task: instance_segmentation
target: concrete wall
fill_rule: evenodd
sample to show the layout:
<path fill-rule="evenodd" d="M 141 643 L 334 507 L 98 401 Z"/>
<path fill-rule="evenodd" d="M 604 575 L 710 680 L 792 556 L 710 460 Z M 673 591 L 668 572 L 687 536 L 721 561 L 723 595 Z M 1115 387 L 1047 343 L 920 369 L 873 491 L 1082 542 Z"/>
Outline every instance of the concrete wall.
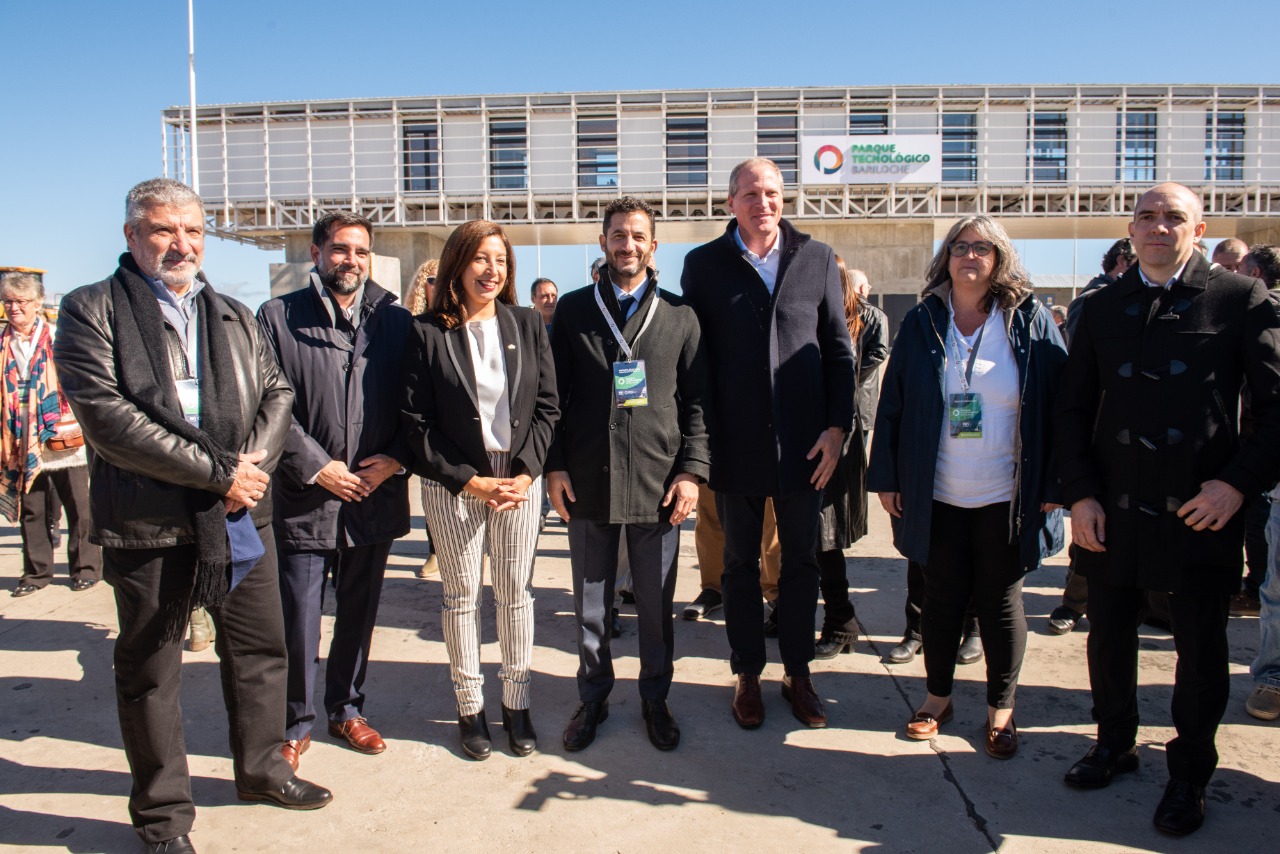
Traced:
<path fill-rule="evenodd" d="M 806 221 L 799 226 L 815 238 L 831 245 L 849 267 L 863 270 L 867 275 L 874 293 L 895 294 L 917 294 L 923 284 L 925 271 L 933 253 L 934 230 L 932 223 L 904 222 L 857 222 L 834 224 Z"/>

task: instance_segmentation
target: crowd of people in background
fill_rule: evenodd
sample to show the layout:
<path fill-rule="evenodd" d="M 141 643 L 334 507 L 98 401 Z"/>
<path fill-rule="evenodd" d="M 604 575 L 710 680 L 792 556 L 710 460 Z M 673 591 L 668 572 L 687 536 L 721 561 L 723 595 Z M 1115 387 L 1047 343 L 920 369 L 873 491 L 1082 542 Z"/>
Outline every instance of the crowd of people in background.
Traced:
<path fill-rule="evenodd" d="M 125 251 L 114 274 L 63 299 L 57 333 L 42 315 L 43 286 L 26 273 L 0 279 L 5 309 L 1 508 L 22 529 L 24 573 L 11 595 L 31 596 L 51 581 L 59 499 L 68 516 L 68 558 L 75 591 L 108 581 L 120 616 L 114 668 L 121 728 L 133 780 L 130 819 L 149 851 L 188 852 L 194 813 L 179 703 L 181 646 L 214 643 L 220 659 L 238 798 L 304 810 L 325 807 L 333 793 L 296 775 L 322 714 L 330 737 L 368 755 L 388 748 L 366 716 L 364 689 L 389 551 L 410 530 L 409 479 L 419 476 L 429 553 L 418 573 L 442 583 L 442 625 L 463 753 L 481 761 L 494 751 L 480 662 L 480 603 L 486 574 L 496 603 L 501 721 L 514 756 L 535 751 L 533 584 L 538 539 L 553 510 L 567 528 L 579 662 L 577 704 L 560 736 L 565 751 L 588 749 L 609 715 L 619 597 L 636 607 L 641 714 L 652 746 L 673 751 L 682 735 L 669 699 L 675 679 L 674 597 L 681 525 L 694 518 L 701 592 L 678 612 L 687 621 L 723 613 L 734 686 L 726 711 L 745 730 L 765 721 L 766 638 L 776 637 L 785 707 L 803 727 L 825 728 L 829 716 L 809 665 L 850 652 L 862 632 L 851 596 L 845 552 L 867 533 L 870 492 L 891 518 L 894 545 L 907 561 L 906 630 L 889 663 L 925 656 L 926 692 L 902 732 L 927 741 L 953 721 L 955 666 L 986 660 L 985 753 L 1005 761 L 1019 752 L 1015 702 L 1028 633 L 1021 591 L 1026 575 L 1065 546 L 1064 514 L 1071 515 L 1070 571 L 1047 628 L 1058 636 L 1085 626 L 1097 743 L 1064 774 L 1067 785 L 1094 790 L 1137 768 L 1137 629 L 1144 620 L 1172 631 L 1177 652 L 1168 784 L 1153 817 L 1160 831 L 1185 836 L 1205 820 L 1205 791 L 1218 761 L 1213 737 L 1228 703 L 1227 614 L 1259 615 L 1262 639 L 1246 710 L 1263 721 L 1280 718 L 1280 261 L 1276 247 L 1224 240 L 1205 258 L 1200 197 L 1178 184 L 1160 184 L 1138 198 L 1128 236 L 1106 251 L 1101 272 L 1066 309 L 1042 305 L 1006 231 L 990 216 L 968 216 L 953 224 L 927 268 L 919 301 L 892 337 L 865 275 L 783 217 L 783 177 L 773 161 L 752 157 L 731 170 L 725 232 L 687 254 L 677 292 L 659 287 L 657 216 L 645 201 L 625 195 L 605 208 L 591 286 L 566 292 L 538 277 L 519 307 L 514 249 L 500 225 L 479 219 L 462 224 L 416 273 L 405 305 L 370 276 L 375 226 L 359 213 L 329 213 L 313 225 L 309 282 L 252 312 L 214 290 L 202 270 L 205 214 L 198 194 L 169 178 L 141 182 L 126 197 Z M 335 597 L 321 710 L 314 704 L 324 602 Z"/>

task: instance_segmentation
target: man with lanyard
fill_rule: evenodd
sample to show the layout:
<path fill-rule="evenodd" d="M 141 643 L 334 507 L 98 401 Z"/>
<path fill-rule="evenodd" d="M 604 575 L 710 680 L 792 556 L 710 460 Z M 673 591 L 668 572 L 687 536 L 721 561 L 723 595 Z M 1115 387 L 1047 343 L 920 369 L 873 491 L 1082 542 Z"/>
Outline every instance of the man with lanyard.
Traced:
<path fill-rule="evenodd" d="M 289 426 L 293 396 L 248 308 L 215 292 L 200 273 L 204 243 L 204 211 L 200 197 L 177 180 L 154 179 L 135 186 L 127 196 L 124 232 L 128 248 L 111 278 L 73 291 L 63 301 L 54 353 L 63 390 L 92 449 L 90 501 L 95 541 L 104 547 L 104 577 L 114 590 L 120 627 L 114 653 L 117 706 L 133 783 L 129 806 L 134 828 L 151 851 L 194 852 L 189 836 L 195 813 L 182 731 L 181 646 L 191 605 L 205 605 L 218 626 L 217 648 L 230 733 L 236 793 L 242 801 L 266 801 L 291 809 L 315 809 L 329 804 L 331 792 L 297 777 L 279 753 L 283 741 L 286 666 L 280 594 L 271 530 L 270 472 L 278 461 Z"/>
<path fill-rule="evenodd" d="M 324 700 L 329 735 L 368 755 L 383 753 L 386 743 L 365 718 L 363 688 L 386 566 L 393 541 L 409 532 L 408 486 L 403 465 L 411 456 L 400 434 L 401 363 L 412 319 L 394 295 L 369 279 L 373 236 L 372 222 L 357 213 L 343 212 L 323 216 L 313 227 L 311 281 L 304 287 L 263 304 L 257 317 L 295 394 L 293 419 L 281 462 L 273 478 L 276 506 L 276 535 L 289 665 L 285 757 L 295 769 L 309 745 L 316 714 L 313 699 L 319 654 L 325 580 L 334 579 L 335 617 L 327 661 Z"/>
<path fill-rule="evenodd" d="M 547 460 L 547 481 L 552 503 L 568 524 L 580 661 L 577 679 L 580 704 L 564 732 L 564 747 L 572 752 L 589 746 L 608 713 L 607 699 L 614 683 L 609 624 L 618 567 L 619 541 L 625 535 L 639 626 L 640 694 L 650 742 L 662 751 L 676 748 L 681 734 L 666 702 L 673 674 L 673 602 L 679 546 L 679 527 L 695 506 L 698 485 L 709 473 L 708 443 L 702 410 L 706 380 L 697 317 L 678 298 L 659 289 L 652 259 L 656 246 L 654 213 L 643 200 L 623 196 L 605 210 L 600 244 L 608 260 L 597 285 L 567 294 L 557 306 L 551 339 L 563 412 Z"/>

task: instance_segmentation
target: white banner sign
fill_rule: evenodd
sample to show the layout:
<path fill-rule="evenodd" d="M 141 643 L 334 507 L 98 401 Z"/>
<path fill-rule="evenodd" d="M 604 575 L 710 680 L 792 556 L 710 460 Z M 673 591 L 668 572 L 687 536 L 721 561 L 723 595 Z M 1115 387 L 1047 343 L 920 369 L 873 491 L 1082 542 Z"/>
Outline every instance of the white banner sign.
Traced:
<path fill-rule="evenodd" d="M 938 135 L 856 135 L 852 136 L 801 136 L 801 181 L 806 184 L 931 184 L 940 182 L 942 175 L 942 137 Z"/>

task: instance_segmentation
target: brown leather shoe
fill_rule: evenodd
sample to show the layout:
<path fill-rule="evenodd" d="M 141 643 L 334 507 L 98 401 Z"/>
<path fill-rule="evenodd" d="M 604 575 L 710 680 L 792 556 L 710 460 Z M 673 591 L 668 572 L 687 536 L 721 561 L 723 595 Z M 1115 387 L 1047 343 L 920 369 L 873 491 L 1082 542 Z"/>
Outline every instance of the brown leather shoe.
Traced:
<path fill-rule="evenodd" d="M 341 722 L 329 721 L 329 733 L 332 737 L 345 739 L 351 748 L 359 752 L 367 754 L 379 754 L 386 749 L 385 743 L 377 731 L 368 725 L 365 718 L 360 717 Z"/>
<path fill-rule="evenodd" d="M 792 677 L 784 675 L 782 683 L 782 696 L 791 703 L 793 714 L 801 723 L 812 728 L 823 728 L 827 726 L 827 719 L 822 701 L 816 693 L 811 677 L 807 676 Z"/>
<path fill-rule="evenodd" d="M 922 711 L 917 711 L 911 718 L 906 726 L 906 737 L 916 740 L 928 740 L 937 735 L 940 726 L 949 722 L 953 719 L 954 711 L 952 703 L 949 699 L 945 709 L 936 717 Z"/>
<path fill-rule="evenodd" d="M 280 751 L 282 756 L 289 764 L 295 773 L 298 769 L 301 755 L 309 749 L 311 742 L 310 733 L 300 740 L 287 740 L 284 744 Z"/>
<path fill-rule="evenodd" d="M 1018 737 L 1015 723 L 1011 717 L 1007 726 L 1002 728 L 988 728 L 985 747 L 987 754 L 994 758 L 1004 760 L 1010 759 L 1016 754 L 1018 746 Z"/>
<path fill-rule="evenodd" d="M 760 679 L 758 675 L 746 674 L 739 674 L 731 711 L 735 720 L 743 729 L 755 729 L 762 725 L 765 713 L 760 688 Z"/>

